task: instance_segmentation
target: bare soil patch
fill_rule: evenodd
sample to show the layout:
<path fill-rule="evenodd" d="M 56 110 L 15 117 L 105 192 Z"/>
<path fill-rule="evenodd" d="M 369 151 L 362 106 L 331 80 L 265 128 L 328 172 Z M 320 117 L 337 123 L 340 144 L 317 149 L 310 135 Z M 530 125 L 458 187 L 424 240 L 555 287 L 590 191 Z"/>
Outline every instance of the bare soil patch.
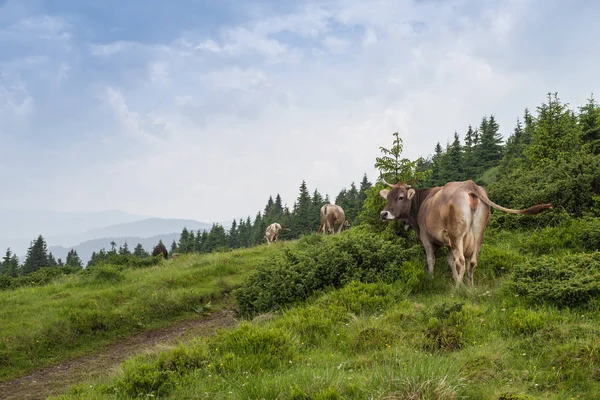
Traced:
<path fill-rule="evenodd" d="M 99 377 L 115 371 L 119 364 L 131 356 L 162 346 L 174 344 L 181 340 L 190 339 L 197 336 L 209 336 L 221 329 L 231 327 L 236 324 L 232 311 L 226 310 L 219 310 L 209 315 L 190 320 L 183 321 L 163 328 L 142 332 L 131 337 L 110 345 L 93 354 L 79 357 L 35 371 L 24 376 L 5 382 L 0 382 L 0 399 L 7 400 L 17 399 L 22 400 L 46 399 L 48 396 L 62 393 L 75 384 Z"/>

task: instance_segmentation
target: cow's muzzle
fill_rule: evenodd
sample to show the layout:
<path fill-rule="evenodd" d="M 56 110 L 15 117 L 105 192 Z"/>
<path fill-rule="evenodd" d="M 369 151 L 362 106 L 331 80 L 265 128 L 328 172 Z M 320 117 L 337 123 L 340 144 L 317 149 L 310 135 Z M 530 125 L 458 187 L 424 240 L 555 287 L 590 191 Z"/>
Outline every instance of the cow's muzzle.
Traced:
<path fill-rule="evenodd" d="M 395 219 L 393 215 L 388 211 L 381 211 L 380 216 L 381 220 L 393 220 Z"/>

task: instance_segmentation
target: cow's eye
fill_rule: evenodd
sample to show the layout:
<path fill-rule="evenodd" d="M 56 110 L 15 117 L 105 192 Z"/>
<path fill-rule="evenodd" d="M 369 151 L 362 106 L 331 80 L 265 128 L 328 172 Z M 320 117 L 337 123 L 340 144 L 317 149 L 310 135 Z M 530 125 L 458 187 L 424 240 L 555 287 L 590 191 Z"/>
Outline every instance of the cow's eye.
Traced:
<path fill-rule="evenodd" d="M 400 196 L 399 195 L 398 200 L 403 200 L 404 198 L 404 196 Z"/>

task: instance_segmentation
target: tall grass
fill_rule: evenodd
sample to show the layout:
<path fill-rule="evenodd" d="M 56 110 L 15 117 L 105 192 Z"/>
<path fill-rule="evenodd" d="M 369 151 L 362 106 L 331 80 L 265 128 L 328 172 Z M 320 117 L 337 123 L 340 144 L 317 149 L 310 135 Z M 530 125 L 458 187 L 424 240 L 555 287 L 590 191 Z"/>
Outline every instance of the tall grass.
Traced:
<path fill-rule="evenodd" d="M 264 246 L 232 252 L 204 255 L 187 255 L 177 260 L 164 261 L 157 265 L 144 268 L 128 268 L 122 265 L 101 265 L 79 274 L 64 275 L 46 286 L 24 287 L 0 292 L 0 379 L 4 380 L 33 369 L 78 355 L 140 331 L 166 325 L 180 319 L 196 316 L 204 311 L 207 303 L 216 302 L 240 284 L 245 276 L 273 252 L 286 245 L 279 244 L 268 249 Z"/>
<path fill-rule="evenodd" d="M 304 296 L 301 304 L 293 294 L 276 297 L 286 267 L 283 260 L 265 265 L 240 289 L 251 295 L 237 297 L 241 304 L 250 304 L 252 320 L 210 338 L 196 340 L 156 354 L 134 358 L 123 364 L 117 375 L 76 387 L 60 399 L 89 398 L 133 398 L 154 396 L 167 399 L 194 398 L 217 399 L 487 399 L 491 400 L 526 399 L 596 399 L 600 390 L 600 314 L 597 300 L 586 297 L 584 302 L 572 301 L 568 309 L 547 294 L 541 301 L 531 303 L 532 289 L 523 297 L 521 277 L 536 274 L 540 291 L 557 282 L 559 268 L 568 269 L 572 262 L 578 263 L 577 274 L 568 274 L 560 293 L 565 298 L 580 299 L 577 282 L 588 279 L 583 264 L 590 257 L 595 261 L 598 257 L 577 253 L 589 249 L 589 244 L 576 241 L 558 242 L 553 235 L 568 232 L 574 237 L 596 235 L 581 230 L 597 226 L 597 221 L 544 229 L 536 232 L 507 232 L 490 230 L 481 253 L 475 287 L 457 287 L 452 283 L 445 257 L 439 255 L 434 279 L 414 273 L 416 266 L 426 267 L 419 251 L 407 250 L 400 255 L 401 264 L 393 262 L 394 248 L 389 248 L 384 261 L 366 257 L 370 269 L 386 272 L 370 283 L 359 282 L 363 256 L 372 254 L 365 235 L 326 239 L 308 238 L 295 249 L 291 248 L 283 257 L 291 268 L 310 275 L 297 274 L 298 284 L 320 282 L 314 278 L 333 270 L 341 280 L 320 280 L 328 286 Z M 263 289 L 271 291 L 281 304 L 276 307 L 263 307 L 266 303 L 255 303 Z M 552 254 L 559 260 L 556 269 L 547 275 L 538 270 L 548 265 L 548 257 L 539 258 L 540 253 Z M 328 264 L 322 254 L 332 254 L 331 249 L 345 250 Z M 386 284 L 388 270 L 397 280 Z M 400 274 L 406 267 L 411 274 Z M 346 240 L 353 237 L 358 245 Z"/>

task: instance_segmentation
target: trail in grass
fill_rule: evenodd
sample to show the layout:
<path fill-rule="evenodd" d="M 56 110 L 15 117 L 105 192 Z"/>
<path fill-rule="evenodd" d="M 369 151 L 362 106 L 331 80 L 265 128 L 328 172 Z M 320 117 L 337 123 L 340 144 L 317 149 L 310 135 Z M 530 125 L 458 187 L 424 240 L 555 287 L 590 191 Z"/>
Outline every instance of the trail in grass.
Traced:
<path fill-rule="evenodd" d="M 121 362 L 134 355 L 157 347 L 177 343 L 175 342 L 197 336 L 208 336 L 223 328 L 227 328 L 236 324 L 231 311 L 227 310 L 219 310 L 208 316 L 180 322 L 170 326 L 140 333 L 132 337 L 113 344 L 94 354 L 79 357 L 48 367 L 39 370 L 13 380 L 0 383 L 0 399 L 7 400 L 18 399 L 23 400 L 44 399 L 51 395 L 60 394 L 72 386 L 84 381 L 102 376 L 115 370 Z"/>

